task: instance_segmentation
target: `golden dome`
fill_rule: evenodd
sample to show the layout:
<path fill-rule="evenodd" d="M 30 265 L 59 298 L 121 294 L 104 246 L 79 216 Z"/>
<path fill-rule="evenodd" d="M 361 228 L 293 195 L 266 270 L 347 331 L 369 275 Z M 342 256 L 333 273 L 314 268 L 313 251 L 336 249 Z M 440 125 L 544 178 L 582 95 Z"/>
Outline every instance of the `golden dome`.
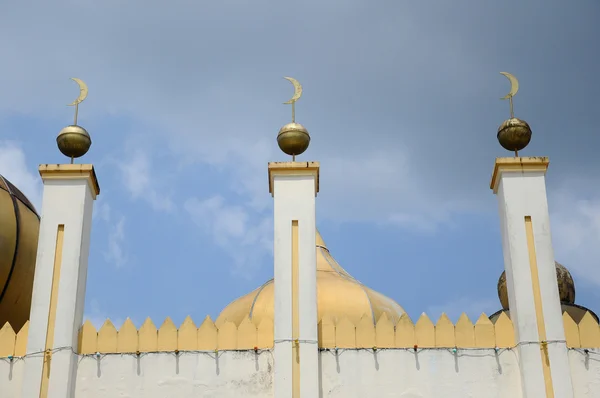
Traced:
<path fill-rule="evenodd" d="M 575 304 L 575 287 L 573 279 L 569 271 L 562 264 L 555 262 L 556 273 L 559 292 L 560 302 L 564 304 Z M 497 287 L 499 299 L 504 310 L 509 309 L 508 294 L 506 284 L 506 274 L 504 270 L 499 279 Z"/>
<path fill-rule="evenodd" d="M 395 323 L 404 312 L 403 308 L 393 300 L 365 286 L 348 274 L 336 261 L 331 255 L 318 231 L 316 235 L 317 257 L 317 285 L 318 321 L 325 315 L 340 320 L 346 317 L 355 324 L 365 315 L 376 322 L 384 312 L 390 320 Z M 274 313 L 274 289 L 273 278 L 252 292 L 232 302 L 221 312 L 216 321 L 217 327 L 228 321 L 234 322 L 237 326 L 248 316 L 257 326 L 264 317 L 273 319 Z"/>
<path fill-rule="evenodd" d="M 8 321 L 14 330 L 18 331 L 29 318 L 38 239 L 40 220 L 35 208 L 27 198 L 11 183 L 0 175 L 0 238 L 0 327 Z"/>

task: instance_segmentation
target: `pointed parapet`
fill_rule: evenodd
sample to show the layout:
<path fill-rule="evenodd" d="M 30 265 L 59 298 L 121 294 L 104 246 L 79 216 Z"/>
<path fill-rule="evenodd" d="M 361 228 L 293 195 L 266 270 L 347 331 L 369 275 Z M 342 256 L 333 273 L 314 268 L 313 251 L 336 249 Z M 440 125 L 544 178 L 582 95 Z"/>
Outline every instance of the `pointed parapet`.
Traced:
<path fill-rule="evenodd" d="M 108 318 L 98 332 L 97 344 L 97 348 L 98 352 L 105 353 L 118 353 L 118 334 L 116 329 L 112 322 Z"/>
<path fill-rule="evenodd" d="M 208 315 L 198 329 L 197 334 L 198 350 L 207 351 L 213 351 L 217 349 L 218 345 L 218 332 L 216 327 L 214 323 Z"/>
<path fill-rule="evenodd" d="M 371 318 L 365 315 L 363 315 L 359 322 L 356 326 L 356 348 L 371 348 L 376 346 L 375 327 Z"/>
<path fill-rule="evenodd" d="M 395 340 L 394 325 L 384 312 L 379 319 L 377 323 L 375 328 L 376 346 L 380 348 L 391 348 L 395 347 Z"/>
<path fill-rule="evenodd" d="M 474 327 L 475 335 L 475 347 L 480 348 L 494 348 L 496 345 L 496 341 L 494 325 L 486 314 L 482 313 L 476 323 Z"/>
<path fill-rule="evenodd" d="M 452 322 L 445 313 L 442 313 L 436 324 L 435 329 L 435 347 L 455 347 L 456 343 L 455 334 L 455 330 L 454 326 Z"/>
<path fill-rule="evenodd" d="M 318 332 L 319 348 L 335 348 L 336 346 L 335 333 L 336 335 L 335 325 L 331 316 L 327 315 L 321 319 L 318 325 Z"/>
<path fill-rule="evenodd" d="M 412 348 L 416 344 L 415 331 L 415 327 L 413 323 L 408 314 L 404 313 L 401 316 L 396 325 L 395 330 L 395 348 Z"/>
<path fill-rule="evenodd" d="M 217 339 L 217 350 L 233 350 L 237 349 L 237 328 L 234 322 L 226 321 L 228 322 L 223 323 L 218 330 Z"/>
<path fill-rule="evenodd" d="M 180 351 L 193 351 L 198 349 L 198 329 L 193 321 L 190 316 L 187 316 L 181 325 L 178 331 L 177 349 Z"/>
<path fill-rule="evenodd" d="M 92 323 L 87 319 L 82 326 L 79 332 L 79 337 L 78 352 L 81 354 L 95 354 L 98 350 L 98 334 L 96 329 Z"/>
<path fill-rule="evenodd" d="M 157 351 L 162 352 L 173 352 L 178 349 L 178 341 L 177 343 L 178 335 L 178 331 L 176 326 L 172 321 L 170 317 L 167 317 L 161 326 L 158 330 L 157 343 Z"/>
<path fill-rule="evenodd" d="M 16 334 L 8 322 L 0 329 L 0 358 L 10 357 L 14 355 L 16 340 Z"/>
<path fill-rule="evenodd" d="M 461 348 L 466 348 L 475 347 L 475 332 L 473 324 L 467 315 L 464 312 L 459 318 L 455 326 L 455 331 L 456 347 Z"/>
<path fill-rule="evenodd" d="M 261 349 L 273 348 L 274 344 L 274 323 L 272 319 L 268 317 L 264 317 L 260 323 L 257 328 L 257 347 Z"/>
<path fill-rule="evenodd" d="M 495 331 L 495 339 L 496 347 L 501 348 L 511 348 L 515 346 L 515 340 L 514 329 L 513 324 L 509 317 L 503 311 L 496 321 L 494 325 Z"/>
<path fill-rule="evenodd" d="M 346 317 L 336 324 L 336 347 L 341 348 L 356 348 L 356 326 Z"/>
<path fill-rule="evenodd" d="M 17 334 L 16 338 L 15 351 L 14 355 L 21 357 L 26 354 L 28 336 L 29 326 L 29 320 L 22 326 L 21 330 Z"/>
<path fill-rule="evenodd" d="M 592 315 L 587 311 L 581 320 L 578 325 L 580 338 L 581 348 L 600 348 L 600 327 L 598 323 Z"/>
<path fill-rule="evenodd" d="M 578 326 L 566 310 L 563 314 L 563 321 L 565 333 L 566 343 L 569 348 L 580 348 L 581 346 L 579 330 Z"/>
<path fill-rule="evenodd" d="M 127 318 L 119 329 L 118 334 L 117 345 L 117 349 L 119 353 L 136 353 L 139 349 L 139 340 L 138 331 L 131 319 Z"/>
<path fill-rule="evenodd" d="M 252 349 L 257 346 L 257 329 L 253 322 L 251 321 L 249 317 L 246 317 L 240 324 L 237 331 L 237 341 L 236 348 L 241 350 L 248 349 Z"/>
<path fill-rule="evenodd" d="M 423 348 L 432 348 L 436 346 L 435 341 L 435 328 L 432 322 L 428 316 L 424 312 L 416 323 L 415 328 L 415 338 L 417 346 Z"/>
<path fill-rule="evenodd" d="M 155 325 L 149 317 L 144 322 L 140 328 L 138 332 L 139 350 L 141 352 L 156 352 L 158 349 L 158 331 Z"/>

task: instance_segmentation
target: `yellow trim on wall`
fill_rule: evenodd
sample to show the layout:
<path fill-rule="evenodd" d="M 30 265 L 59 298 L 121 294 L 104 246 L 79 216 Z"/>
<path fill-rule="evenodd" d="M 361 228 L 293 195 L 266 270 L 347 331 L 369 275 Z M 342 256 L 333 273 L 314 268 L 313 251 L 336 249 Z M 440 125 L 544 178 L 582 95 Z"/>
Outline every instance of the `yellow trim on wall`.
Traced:
<path fill-rule="evenodd" d="M 515 347 L 513 324 L 506 314 L 502 313 L 493 324 L 485 313 L 474 323 L 464 313 L 453 328 L 448 328 L 444 319 L 439 330 L 425 314 L 417 329 L 409 317 L 404 314 L 395 325 L 383 314 L 375 326 L 368 316 L 356 324 L 346 319 L 335 319 L 325 315 L 318 324 L 319 347 L 327 349 L 339 348 L 358 349 L 371 348 L 412 349 L 414 345 L 434 337 L 435 348 L 456 348 L 502 349 Z M 180 352 L 200 350 L 209 351 L 234 349 L 248 351 L 273 349 L 273 319 L 266 318 L 253 328 L 245 321 L 239 325 L 229 321 L 217 327 L 208 316 L 199 327 L 188 316 L 179 327 L 175 336 L 169 321 L 163 322 L 157 333 L 157 346 L 176 346 Z M 156 329 L 147 326 L 153 321 L 147 320 L 145 327 L 138 330 L 128 318 L 119 329 L 109 320 L 98 330 L 87 320 L 79 331 L 78 354 L 124 354 L 147 351 L 138 342 L 147 340 L 147 335 Z M 563 316 L 568 348 L 587 349 L 600 353 L 600 325 L 588 311 L 578 324 L 565 312 Z M 20 357 L 25 356 L 29 322 L 17 333 L 7 322 L 0 330 L 0 359 L 12 355 Z M 449 335 L 438 339 L 443 334 Z"/>
<path fill-rule="evenodd" d="M 293 341 L 292 348 L 293 351 L 292 356 L 293 360 L 292 367 L 292 398 L 300 398 L 300 366 L 299 323 L 299 226 L 297 220 L 293 220 L 291 233 L 292 237 L 292 295 L 292 337 Z"/>
<path fill-rule="evenodd" d="M 531 273 L 532 285 L 537 323 L 538 333 L 541 344 L 540 349 L 543 373 L 545 383 L 546 395 L 549 398 L 554 398 L 554 394 L 547 343 L 545 324 L 539 279 L 539 273 L 536 254 L 533 228 L 531 216 L 525 216 L 525 223 L 526 235 Z"/>
<path fill-rule="evenodd" d="M 54 335 L 56 319 L 57 306 L 61 267 L 62 263 L 62 257 L 64 238 L 64 224 L 58 225 L 56 241 L 51 292 L 48 319 L 45 347 L 46 354 L 44 356 L 43 368 L 41 380 L 40 394 L 39 398 L 46 398 L 48 394 L 48 385 L 50 376 L 52 355 L 51 352 L 54 342 Z"/>
<path fill-rule="evenodd" d="M 498 186 L 500 181 L 500 177 L 503 172 L 524 172 L 526 171 L 531 172 L 538 171 L 546 173 L 549 163 L 549 159 L 546 157 L 504 157 L 496 159 L 490 183 L 490 189 L 492 189 L 494 193 L 497 193 Z"/>
<path fill-rule="evenodd" d="M 100 194 L 100 189 L 93 165 L 89 164 L 41 164 L 38 169 L 43 180 L 57 179 L 61 180 L 68 179 L 81 179 L 82 177 L 86 178 L 92 192 L 92 195 L 94 199 Z"/>
<path fill-rule="evenodd" d="M 269 186 L 269 191 L 273 197 L 274 195 L 274 175 L 292 175 L 296 176 L 303 175 L 315 176 L 315 197 L 319 191 L 319 169 L 320 167 L 319 162 L 271 162 L 268 164 Z"/>

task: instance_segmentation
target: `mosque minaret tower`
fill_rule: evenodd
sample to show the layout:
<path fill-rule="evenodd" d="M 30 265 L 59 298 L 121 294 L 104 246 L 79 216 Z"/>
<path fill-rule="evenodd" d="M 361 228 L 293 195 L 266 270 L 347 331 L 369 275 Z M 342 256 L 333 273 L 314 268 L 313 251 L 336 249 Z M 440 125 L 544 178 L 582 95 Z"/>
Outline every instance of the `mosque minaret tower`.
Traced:
<path fill-rule="evenodd" d="M 518 80 L 510 74 L 503 73 L 512 82 L 511 91 L 505 98 L 510 100 L 511 118 L 502 123 L 498 131 L 498 139 L 503 148 L 515 152 L 515 157 L 496 159 L 490 187 L 497 196 L 498 200 L 507 289 L 511 318 L 514 325 L 515 338 L 519 354 L 523 398 L 551 397 L 573 398 L 573 392 L 557 278 L 550 228 L 545 176 L 549 162 L 547 157 L 520 157 L 518 151 L 524 149 L 530 141 L 532 133 L 530 126 L 524 121 L 514 117 L 512 100 L 518 89 Z"/>
<path fill-rule="evenodd" d="M 74 398 L 77 372 L 77 355 L 79 330 L 82 325 L 87 278 L 87 271 L 91 232 L 93 204 L 100 191 L 94 168 L 92 164 L 73 164 L 74 159 L 84 155 L 91 146 L 90 136 L 84 128 L 76 124 L 78 106 L 87 96 L 87 87 L 80 79 L 74 79 L 80 86 L 80 96 L 72 105 L 76 106 L 75 122 L 61 130 L 57 138 L 58 149 L 71 160 L 70 164 L 45 164 L 38 166 L 43 183 L 42 216 L 40 224 L 30 317 L 30 325 L 26 353 L 33 356 L 26 362 L 23 384 L 22 397 L 57 398 Z"/>

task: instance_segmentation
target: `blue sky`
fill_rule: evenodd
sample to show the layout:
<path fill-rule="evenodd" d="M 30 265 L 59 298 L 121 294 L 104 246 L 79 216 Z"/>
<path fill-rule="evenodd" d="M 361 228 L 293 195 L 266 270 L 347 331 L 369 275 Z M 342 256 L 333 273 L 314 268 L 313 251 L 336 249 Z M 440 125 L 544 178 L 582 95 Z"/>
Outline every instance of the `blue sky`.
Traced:
<path fill-rule="evenodd" d="M 577 303 L 600 312 L 600 191 L 597 174 L 600 164 L 598 49 L 600 6 L 596 1 L 492 2 L 327 1 L 281 2 L 224 0 L 219 2 L 163 1 L 60 1 L 6 2 L 0 8 L 0 172 L 21 188 L 39 206 L 41 195 L 37 164 L 66 162 L 55 146 L 57 131 L 71 122 L 73 109 L 65 106 L 78 95 L 70 76 L 84 79 L 91 92 L 81 107 L 79 123 L 91 133 L 94 146 L 79 162 L 94 163 L 102 190 L 95 207 L 85 315 L 99 325 L 106 316 L 119 323 L 129 316 L 139 326 L 148 315 L 159 325 L 168 315 L 178 324 L 189 314 L 198 323 L 207 315 L 214 317 L 232 300 L 250 291 L 272 276 L 272 199 L 268 193 L 267 162 L 287 159 L 276 146 L 276 133 L 290 118 L 290 108 L 281 104 L 292 95 L 292 86 L 281 77 L 294 76 L 305 86 L 296 110 L 297 119 L 312 133 L 311 147 L 299 159 L 321 161 L 321 191 L 317 200 L 317 224 L 334 257 L 358 280 L 398 301 L 414 319 L 423 311 L 436 319 L 444 310 L 455 320 L 464 310 L 474 321 L 482 310 L 490 314 L 500 309 L 495 287 L 503 266 L 496 199 L 488 187 L 495 156 L 511 156 L 496 143 L 497 126 L 509 115 L 508 103 L 498 100 L 509 91 L 509 82 L 497 72 L 508 71 L 519 77 L 521 89 L 515 98 L 515 115 L 528 121 L 533 129 L 532 143 L 521 155 L 550 156 L 551 164 L 547 180 L 556 257 L 572 271 L 577 287 Z"/>

